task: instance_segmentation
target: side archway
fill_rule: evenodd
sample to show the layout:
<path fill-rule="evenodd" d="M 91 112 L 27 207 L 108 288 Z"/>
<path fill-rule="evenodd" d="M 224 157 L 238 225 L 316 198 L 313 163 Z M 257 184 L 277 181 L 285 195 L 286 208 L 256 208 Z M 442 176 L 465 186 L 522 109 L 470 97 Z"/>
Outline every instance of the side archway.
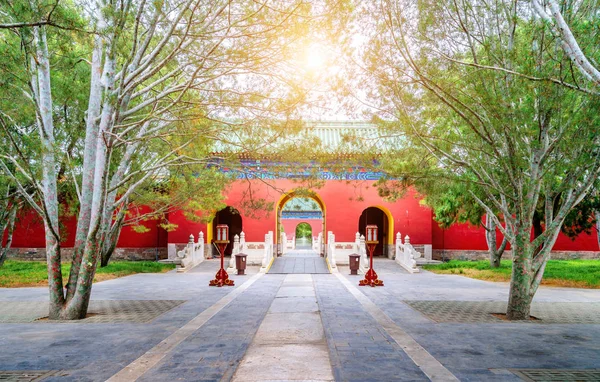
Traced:
<path fill-rule="evenodd" d="M 376 247 L 374 253 L 375 256 L 388 256 L 389 246 L 393 244 L 394 221 L 390 211 L 386 208 L 381 206 L 372 206 L 365 209 L 359 217 L 358 226 L 358 231 L 361 235 L 365 235 L 366 225 L 373 224 L 378 226 L 378 240 L 379 242 Z"/>
<path fill-rule="evenodd" d="M 225 250 L 225 255 L 230 256 L 233 249 L 233 243 L 235 235 L 239 235 L 242 231 L 243 227 L 242 222 L 242 218 L 238 210 L 231 206 L 227 206 L 215 214 L 215 217 L 207 227 L 211 234 L 210 239 L 216 237 L 216 226 L 219 224 L 227 224 L 229 227 L 229 241 L 230 241 Z M 217 251 L 212 243 L 210 243 L 213 252 L 216 256 Z"/>

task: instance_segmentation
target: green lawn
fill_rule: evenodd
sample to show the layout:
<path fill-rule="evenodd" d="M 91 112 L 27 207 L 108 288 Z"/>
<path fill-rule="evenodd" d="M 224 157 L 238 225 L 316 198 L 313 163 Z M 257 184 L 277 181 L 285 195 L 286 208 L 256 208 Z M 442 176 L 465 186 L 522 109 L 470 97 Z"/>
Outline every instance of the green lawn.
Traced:
<path fill-rule="evenodd" d="M 600 260 L 549 260 L 546 267 L 542 284 L 547 285 L 571 287 L 592 288 L 600 288 Z M 512 260 L 502 260 L 500 268 L 494 269 L 489 266 L 489 261 L 466 261 L 452 260 L 446 263 L 433 265 L 426 265 L 422 267 L 435 273 L 444 274 L 456 274 L 478 279 L 493 281 L 510 281 Z"/>
<path fill-rule="evenodd" d="M 30 261 L 8 260 L 4 264 L 0 269 L 0 287 L 14 287 L 37 286 L 47 285 L 47 276 L 46 263 L 39 261 Z M 165 264 L 149 261 L 113 261 L 106 267 L 97 269 L 94 281 L 102 281 L 116 278 L 138 273 L 163 273 L 176 267 L 171 264 Z M 66 263 L 62 265 L 63 280 L 65 280 L 68 276 L 71 265 Z"/>

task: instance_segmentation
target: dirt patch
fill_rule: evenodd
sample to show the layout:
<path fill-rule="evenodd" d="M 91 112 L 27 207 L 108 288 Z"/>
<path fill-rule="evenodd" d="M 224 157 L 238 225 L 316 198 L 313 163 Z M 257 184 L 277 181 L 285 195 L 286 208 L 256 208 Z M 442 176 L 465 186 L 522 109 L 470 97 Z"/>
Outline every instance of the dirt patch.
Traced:
<path fill-rule="evenodd" d="M 34 321 L 39 322 L 77 322 L 77 320 L 49 320 L 49 317 L 47 316 L 45 317 L 39 318 Z M 97 313 L 87 313 L 85 318 L 89 318 L 98 316 L 101 314 Z"/>
<path fill-rule="evenodd" d="M 504 313 L 491 313 L 491 315 L 495 317 L 504 321 L 512 322 L 516 322 L 514 320 L 510 320 L 508 319 L 506 314 Z M 536 321 L 538 322 L 542 320 L 534 316 L 530 316 L 529 319 L 530 320 L 521 320 L 524 321 Z"/>

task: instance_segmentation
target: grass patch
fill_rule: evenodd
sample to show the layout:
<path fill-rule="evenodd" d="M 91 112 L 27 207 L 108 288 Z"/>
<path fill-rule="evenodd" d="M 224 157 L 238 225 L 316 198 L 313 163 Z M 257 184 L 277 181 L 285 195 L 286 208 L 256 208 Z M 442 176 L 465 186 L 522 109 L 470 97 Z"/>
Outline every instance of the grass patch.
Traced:
<path fill-rule="evenodd" d="M 585 288 L 600 288 L 600 260 L 549 260 L 545 270 L 544 277 L 542 281 L 542 285 Z M 488 281 L 494 281 L 509 282 L 511 275 L 512 260 L 502 260 L 500 268 L 491 268 L 488 260 L 471 261 L 452 260 L 446 263 L 431 265 L 424 265 L 423 268 L 438 274 L 455 274 Z"/>
<path fill-rule="evenodd" d="M 0 269 L 0 287 L 18 287 L 41 286 L 47 285 L 47 272 L 46 263 L 41 261 L 30 261 L 8 260 L 4 264 Z M 165 264 L 149 261 L 113 261 L 106 267 L 102 268 L 98 268 L 95 275 L 94 282 L 102 281 L 116 278 L 139 273 L 164 273 L 176 267 L 172 264 Z M 63 280 L 67 280 L 70 270 L 70 263 L 64 263 L 62 267 Z"/>

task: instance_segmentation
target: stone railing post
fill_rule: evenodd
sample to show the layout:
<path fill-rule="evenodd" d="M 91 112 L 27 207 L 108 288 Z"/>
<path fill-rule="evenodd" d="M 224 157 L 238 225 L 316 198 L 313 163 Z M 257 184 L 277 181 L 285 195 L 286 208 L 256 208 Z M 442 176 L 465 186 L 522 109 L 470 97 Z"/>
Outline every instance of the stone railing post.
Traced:
<path fill-rule="evenodd" d="M 261 267 L 261 272 L 266 272 L 267 268 L 270 263 L 272 257 L 273 245 L 273 233 L 274 232 L 270 231 L 265 235 L 264 246 L 264 253 L 262 262 Z"/>
<path fill-rule="evenodd" d="M 235 272 L 236 263 L 235 262 L 235 255 L 240 253 L 240 240 L 239 235 L 235 235 L 234 237 L 234 241 L 233 246 L 231 257 L 229 262 L 229 266 L 228 270 L 230 269 Z"/>
<path fill-rule="evenodd" d="M 190 234 L 189 239 L 187 246 L 187 255 L 193 262 L 194 256 L 194 252 L 195 240 L 193 234 Z"/>
<path fill-rule="evenodd" d="M 365 243 L 365 239 L 364 235 L 360 235 L 359 250 L 359 254 L 361 255 L 360 260 L 359 270 L 364 273 L 368 272 L 369 266 L 369 261 L 367 255 L 366 247 Z"/>
<path fill-rule="evenodd" d="M 204 234 L 201 230 L 198 235 L 198 239 L 196 247 L 196 252 L 198 263 L 204 261 L 205 251 L 205 247 Z"/>
<path fill-rule="evenodd" d="M 358 254 L 360 251 L 359 252 L 360 242 L 360 233 L 358 232 L 356 232 L 355 236 L 354 249 L 353 247 L 354 253 Z"/>
<path fill-rule="evenodd" d="M 404 260 L 404 247 L 402 243 L 402 237 L 400 232 L 397 232 L 395 240 L 395 251 L 396 257 L 395 261 L 399 264 L 401 264 Z"/>
<path fill-rule="evenodd" d="M 242 253 L 246 253 L 246 248 L 245 233 L 242 231 L 240 234 L 240 252 Z"/>
<path fill-rule="evenodd" d="M 322 254 L 324 253 L 323 246 L 323 232 L 320 232 L 318 235 L 318 246 L 317 251 L 320 253 L 318 254 Z"/>
<path fill-rule="evenodd" d="M 329 245 L 331 252 L 330 256 L 328 253 L 329 263 L 331 267 L 332 268 L 336 268 L 336 245 L 335 236 L 330 230 L 329 235 Z"/>
<path fill-rule="evenodd" d="M 284 256 L 287 251 L 287 247 L 288 243 L 287 240 L 287 236 L 285 232 L 281 232 L 280 236 L 281 246 L 281 254 Z"/>

